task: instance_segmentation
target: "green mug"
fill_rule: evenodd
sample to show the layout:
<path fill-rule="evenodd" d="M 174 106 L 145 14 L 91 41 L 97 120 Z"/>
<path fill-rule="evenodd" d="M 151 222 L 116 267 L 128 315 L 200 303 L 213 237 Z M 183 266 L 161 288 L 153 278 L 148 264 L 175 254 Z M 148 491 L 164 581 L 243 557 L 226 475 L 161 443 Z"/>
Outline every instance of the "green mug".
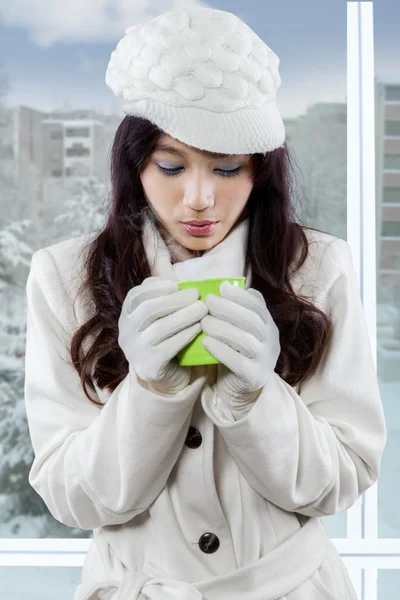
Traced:
<path fill-rule="evenodd" d="M 180 366 L 190 366 L 201 365 L 218 364 L 220 361 L 215 358 L 203 345 L 201 340 L 206 336 L 202 330 L 191 342 L 180 350 L 177 355 L 177 361 Z M 204 301 L 207 295 L 211 293 L 220 296 L 219 288 L 221 283 L 227 279 L 231 284 L 241 288 L 245 288 L 246 277 L 227 277 L 225 278 L 216 278 L 200 280 L 189 280 L 178 282 L 179 289 L 195 288 L 199 290 L 200 294 L 199 299 Z"/>

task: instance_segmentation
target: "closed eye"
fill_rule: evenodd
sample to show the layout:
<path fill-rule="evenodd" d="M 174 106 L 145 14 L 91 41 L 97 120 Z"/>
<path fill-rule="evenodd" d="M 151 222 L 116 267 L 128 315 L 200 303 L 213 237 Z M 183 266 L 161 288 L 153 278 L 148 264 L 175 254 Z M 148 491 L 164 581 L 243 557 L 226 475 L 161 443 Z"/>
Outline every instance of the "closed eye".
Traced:
<path fill-rule="evenodd" d="M 170 168 L 161 167 L 160 165 L 156 164 L 156 166 L 161 173 L 166 176 L 170 177 L 177 176 L 181 174 L 183 168 L 174 168 L 170 169 Z M 237 174 L 243 166 L 240 166 L 232 170 L 215 169 L 217 170 L 221 176 L 226 177 L 231 177 Z"/>

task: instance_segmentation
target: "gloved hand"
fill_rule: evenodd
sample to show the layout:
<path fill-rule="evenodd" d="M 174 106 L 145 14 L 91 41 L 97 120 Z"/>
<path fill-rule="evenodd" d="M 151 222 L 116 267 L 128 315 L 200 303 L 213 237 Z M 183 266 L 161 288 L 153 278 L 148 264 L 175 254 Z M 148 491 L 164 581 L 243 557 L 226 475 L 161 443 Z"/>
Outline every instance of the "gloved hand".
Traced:
<path fill-rule="evenodd" d="M 281 349 L 279 339 L 279 330 L 272 317 L 260 292 L 252 288 L 244 289 L 233 286 L 227 280 L 220 284 L 221 297 L 211 293 L 204 299 L 210 313 L 201 319 L 201 327 L 206 336 L 202 339 L 203 344 L 222 364 L 218 365 L 218 376 L 215 388 L 218 395 L 230 406 L 235 408 L 256 398 L 274 371 Z"/>
<path fill-rule="evenodd" d="M 178 365 L 175 357 L 179 350 L 196 337 L 201 330 L 200 320 L 208 311 L 205 303 L 199 300 L 199 291 L 194 288 L 179 290 L 177 282 L 159 277 L 148 277 L 139 285 L 131 288 L 124 299 L 118 324 L 119 331 L 118 342 L 128 361 L 140 378 L 162 391 L 178 391 L 187 386 L 191 377 L 191 368 Z"/>

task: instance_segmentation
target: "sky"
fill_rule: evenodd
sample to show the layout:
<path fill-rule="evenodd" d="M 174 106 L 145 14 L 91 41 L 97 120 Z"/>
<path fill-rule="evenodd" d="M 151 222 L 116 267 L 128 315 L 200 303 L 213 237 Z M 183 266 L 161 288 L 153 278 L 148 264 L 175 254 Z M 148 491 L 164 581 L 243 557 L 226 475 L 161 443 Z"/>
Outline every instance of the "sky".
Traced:
<path fill-rule="evenodd" d="M 42 111 L 62 109 L 99 109 L 105 112 L 123 116 L 120 102 L 105 82 L 105 73 L 111 54 L 129 26 L 149 19 L 182 4 L 185 0 L 38 0 L 20 0 L 16 2 L 0 0 L 0 76 L 6 75 L 11 88 L 3 100 L 6 106 L 24 105 Z M 209 0 L 200 4 L 234 13 L 249 25 L 257 34 L 280 58 L 279 72 L 282 82 L 277 94 L 278 105 L 283 118 L 293 118 L 306 112 L 307 107 L 317 102 L 346 102 L 346 45 L 347 41 L 346 4 L 343 0 L 218 0 Z M 374 15 L 375 76 L 400 81 L 400 39 L 398 27 L 400 20 L 400 2 L 393 0 L 374 0 Z"/>

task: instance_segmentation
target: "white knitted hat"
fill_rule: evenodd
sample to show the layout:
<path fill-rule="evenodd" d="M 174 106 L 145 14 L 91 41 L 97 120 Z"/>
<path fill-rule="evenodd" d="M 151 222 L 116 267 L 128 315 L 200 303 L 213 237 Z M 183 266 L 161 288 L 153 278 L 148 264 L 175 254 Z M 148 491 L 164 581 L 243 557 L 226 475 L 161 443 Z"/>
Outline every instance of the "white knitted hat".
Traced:
<path fill-rule="evenodd" d="M 117 97 L 122 99 L 125 114 L 147 118 L 172 137 L 192 147 L 216 152 L 238 154 L 265 153 L 282 145 L 285 140 L 285 128 L 276 103 L 276 91 L 282 85 L 278 70 L 279 58 L 248 25 L 232 13 L 205 7 L 191 6 L 164 13 L 144 23 L 128 27 L 112 54 L 107 68 L 105 80 Z"/>

